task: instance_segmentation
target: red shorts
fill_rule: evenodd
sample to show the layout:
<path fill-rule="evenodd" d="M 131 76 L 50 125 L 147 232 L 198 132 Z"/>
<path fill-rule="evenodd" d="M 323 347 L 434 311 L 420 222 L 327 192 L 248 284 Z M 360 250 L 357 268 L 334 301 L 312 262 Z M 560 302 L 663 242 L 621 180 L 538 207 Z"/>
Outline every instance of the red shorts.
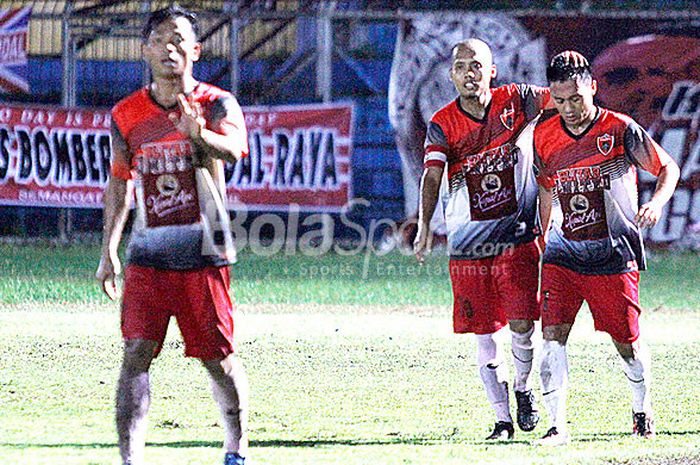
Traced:
<path fill-rule="evenodd" d="M 453 310 L 454 333 L 463 333 L 489 334 L 497 331 L 507 324 L 508 320 L 529 320 L 534 321 L 539 319 L 538 292 L 538 284 L 540 252 L 535 243 L 530 242 L 505 251 L 502 255 L 476 260 L 451 260 L 449 265 L 454 299 Z"/>
<path fill-rule="evenodd" d="M 542 274 L 542 326 L 546 327 L 561 324 L 573 324 L 577 314 L 584 300 L 588 303 L 594 322 L 595 329 L 610 334 L 613 339 L 619 343 L 633 343 L 639 336 L 638 320 L 641 309 L 639 305 L 638 295 L 639 271 L 608 275 L 584 275 L 563 267 L 550 264 L 544 264 Z"/>
<path fill-rule="evenodd" d="M 155 356 L 160 352 L 171 316 L 175 316 L 185 344 L 185 356 L 210 360 L 223 358 L 233 352 L 233 308 L 229 293 L 230 272 L 228 267 L 211 267 L 195 270 L 164 270 L 134 265 L 128 265 L 125 271 L 124 290 L 121 317 L 121 331 L 124 339 L 144 339 L 158 342 Z"/>

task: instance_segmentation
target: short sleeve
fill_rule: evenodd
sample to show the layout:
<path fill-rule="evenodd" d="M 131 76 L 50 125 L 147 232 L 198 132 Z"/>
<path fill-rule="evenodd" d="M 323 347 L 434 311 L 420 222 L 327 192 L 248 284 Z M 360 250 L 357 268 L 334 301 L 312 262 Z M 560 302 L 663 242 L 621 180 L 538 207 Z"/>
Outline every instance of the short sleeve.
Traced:
<path fill-rule="evenodd" d="M 633 164 L 656 176 L 658 176 L 662 168 L 672 161 L 670 156 L 659 144 L 654 141 L 644 129 L 635 122 L 631 121 L 626 128 L 624 134 L 624 143 L 625 157 Z"/>
<path fill-rule="evenodd" d="M 127 181 L 132 179 L 131 165 L 128 147 L 126 143 L 113 116 L 111 126 L 111 136 L 110 134 L 111 148 L 110 173 L 112 177 L 118 178 Z"/>
<path fill-rule="evenodd" d="M 522 101 L 523 107 L 527 120 L 533 119 L 546 107 L 550 100 L 550 88 L 524 84 L 519 84 L 517 87 Z"/>
<path fill-rule="evenodd" d="M 553 177 L 546 175 L 545 164 L 540 155 L 537 148 L 536 138 L 533 138 L 533 171 L 537 180 L 538 184 L 544 188 L 549 189 L 553 188 L 555 185 L 555 181 Z"/>
<path fill-rule="evenodd" d="M 212 103 L 210 120 L 207 124 L 208 129 L 223 135 L 234 136 L 238 139 L 242 152 L 241 156 L 244 157 L 248 155 L 249 151 L 245 121 L 242 111 L 235 97 L 229 94 L 218 98 Z"/>
<path fill-rule="evenodd" d="M 427 130 L 425 144 L 424 167 L 427 168 L 431 166 L 444 167 L 447 161 L 448 146 L 447 139 L 443 130 L 439 124 L 434 121 L 430 121 Z"/>

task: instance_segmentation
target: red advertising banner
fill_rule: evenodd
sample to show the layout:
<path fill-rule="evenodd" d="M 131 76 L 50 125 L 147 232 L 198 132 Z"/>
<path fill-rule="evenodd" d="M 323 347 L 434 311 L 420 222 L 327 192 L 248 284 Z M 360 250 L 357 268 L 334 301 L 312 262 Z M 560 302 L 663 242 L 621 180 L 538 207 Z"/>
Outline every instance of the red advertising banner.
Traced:
<path fill-rule="evenodd" d="M 301 211 L 340 211 L 351 196 L 351 167 L 353 108 L 351 104 L 281 107 L 254 107 L 244 109 L 249 136 L 250 156 L 226 168 L 227 195 L 232 208 L 245 206 L 255 210 L 286 210 L 290 204 L 297 204 Z M 102 193 L 108 178 L 110 166 L 110 116 L 107 110 L 70 109 L 53 107 L 0 104 L 0 205 L 102 208 Z"/>
<path fill-rule="evenodd" d="M 102 192 L 109 174 L 110 160 L 110 116 L 108 111 L 0 104 L 0 204 L 11 205 L 102 208 Z"/>
<path fill-rule="evenodd" d="M 285 210 L 289 204 L 298 204 L 302 211 L 339 211 L 348 201 L 351 195 L 351 167 L 353 108 L 351 104 L 332 104 L 328 105 L 309 105 L 282 107 L 249 107 L 243 109 L 247 126 L 250 151 L 249 156 L 226 170 L 226 177 L 230 207 L 241 203 L 254 210 Z"/>

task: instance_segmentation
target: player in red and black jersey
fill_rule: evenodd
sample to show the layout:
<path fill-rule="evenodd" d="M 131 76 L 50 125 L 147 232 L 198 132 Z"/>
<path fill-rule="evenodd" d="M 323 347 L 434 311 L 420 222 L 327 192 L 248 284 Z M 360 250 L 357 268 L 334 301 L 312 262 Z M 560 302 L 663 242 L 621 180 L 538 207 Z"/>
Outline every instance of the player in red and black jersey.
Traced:
<path fill-rule="evenodd" d="M 597 329 L 608 333 L 622 358 L 624 371 L 632 388 L 633 433 L 648 438 L 654 433 L 649 391 L 650 375 L 650 359 L 644 346 L 640 344 L 638 320 L 640 310 L 638 296 L 639 270 L 646 269 L 641 228 L 654 226 L 659 218 L 663 207 L 672 196 L 679 177 L 678 165 L 631 117 L 596 106 L 593 101 L 597 86 L 588 66 L 572 66 L 559 54 L 552 61 L 547 71 L 553 101 L 557 111 L 541 116 L 534 131 L 534 147 L 544 225 L 551 224 L 543 259 L 542 282 L 542 319 L 544 342 L 541 371 L 545 402 L 552 425 L 540 443 L 556 445 L 568 442 L 565 408 L 568 371 L 566 342 L 577 313 L 584 300 L 588 303 Z M 650 201 L 638 208 L 636 171 L 639 167 L 658 177 L 656 190 Z"/>
<path fill-rule="evenodd" d="M 117 392 L 116 415 L 120 454 L 124 464 L 139 465 L 144 463 L 146 416 L 150 402 L 149 367 L 162 346 L 171 316 L 176 318 L 185 343 L 185 355 L 200 359 L 211 377 L 214 396 L 221 410 L 225 429 L 225 465 L 243 465 L 247 446 L 247 383 L 243 366 L 233 352 L 233 308 L 229 293 L 229 265 L 236 259 L 227 213 L 222 160 L 234 161 L 248 153 L 245 124 L 240 108 L 231 94 L 193 78 L 193 62 L 200 58 L 201 44 L 197 41 L 197 16 L 179 7 L 171 7 L 152 13 L 144 29 L 142 50 L 151 72 L 153 83 L 120 101 L 112 110 L 112 173 L 104 198 L 104 234 L 101 260 L 97 273 L 106 294 L 112 299 L 116 298 L 115 278 L 121 269 L 117 251 L 133 192 L 137 202 L 134 222 L 127 252 L 121 320 L 124 352 Z"/>
<path fill-rule="evenodd" d="M 422 177 L 418 232 L 413 250 L 420 262 L 429 248 L 431 219 L 442 190 L 441 203 L 445 213 L 450 261 L 450 274 L 454 298 L 453 319 L 455 333 L 475 333 L 479 371 L 497 420 L 493 432 L 487 439 L 513 438 L 513 423 L 509 405 L 508 370 L 501 346 L 496 340 L 496 332 L 508 324 L 511 330 L 513 359 L 516 370 L 514 385 L 517 403 L 517 418 L 520 428 L 526 431 L 534 429 L 539 419 L 529 382 L 533 356 L 533 321 L 539 319 L 537 290 L 540 254 L 535 241 L 539 231 L 537 220 L 537 187 L 534 174 L 531 146 L 522 151 L 515 142 L 523 131 L 549 102 L 549 89 L 532 86 L 512 84 L 492 89 L 490 85 L 497 72 L 488 45 L 480 40 L 470 39 L 453 46 L 450 76 L 459 96 L 436 113 L 429 122 L 425 145 L 425 169 Z M 445 172 L 446 187 L 439 188 Z"/>

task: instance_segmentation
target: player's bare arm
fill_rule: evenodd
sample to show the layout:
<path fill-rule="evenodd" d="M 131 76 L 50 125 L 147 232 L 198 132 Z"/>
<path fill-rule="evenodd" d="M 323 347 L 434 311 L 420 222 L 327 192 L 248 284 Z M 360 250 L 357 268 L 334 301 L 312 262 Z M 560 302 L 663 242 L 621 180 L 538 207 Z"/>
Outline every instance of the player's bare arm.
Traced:
<path fill-rule="evenodd" d="M 180 117 L 171 113 L 170 118 L 181 133 L 187 135 L 200 152 L 211 158 L 234 162 L 244 155 L 245 149 L 242 145 L 241 138 L 237 131 L 230 131 L 227 135 L 207 128 L 207 122 L 204 117 L 202 108 L 199 103 L 191 101 L 183 94 L 178 94 L 177 99 L 181 113 Z M 216 126 L 223 121 L 235 121 L 241 119 L 238 104 L 221 104 L 222 109 L 214 112 L 212 125 Z"/>
<path fill-rule="evenodd" d="M 100 282 L 106 295 L 112 300 L 117 299 L 117 292 L 115 279 L 121 272 L 121 265 L 118 255 L 118 248 L 121 240 L 123 228 L 127 218 L 133 193 L 133 183 L 111 175 L 103 197 L 104 206 L 103 221 L 103 233 L 101 259 L 95 276 Z M 123 162 L 128 166 L 128 150 L 125 142 L 115 125 L 112 126 L 111 151 L 114 162 Z"/>
<path fill-rule="evenodd" d="M 424 170 L 421 181 L 418 227 L 416 238 L 414 242 L 414 254 L 419 262 L 423 263 L 426 254 L 429 253 L 431 245 L 430 222 L 434 213 L 438 199 L 440 185 L 444 169 L 443 167 L 431 166 Z"/>
<path fill-rule="evenodd" d="M 650 200 L 640 207 L 634 219 L 641 228 L 651 228 L 658 222 L 663 208 L 673 195 L 680 176 L 680 170 L 673 158 L 641 128 L 635 123 L 629 125 L 625 133 L 624 142 L 626 153 L 638 167 L 657 176 L 656 189 Z"/>
<path fill-rule="evenodd" d="M 552 190 L 539 185 L 539 199 L 538 208 L 540 221 L 542 229 L 542 235 L 539 240 L 539 245 L 541 246 L 546 243 L 551 217 L 552 201 L 553 195 Z"/>
<path fill-rule="evenodd" d="M 652 228 L 658 221 L 664 206 L 670 199 L 674 192 L 680 176 L 680 171 L 678 165 L 669 155 L 664 153 L 663 158 L 665 162 L 660 171 L 658 177 L 655 191 L 651 199 L 640 207 L 635 218 L 639 226 L 643 228 Z"/>

